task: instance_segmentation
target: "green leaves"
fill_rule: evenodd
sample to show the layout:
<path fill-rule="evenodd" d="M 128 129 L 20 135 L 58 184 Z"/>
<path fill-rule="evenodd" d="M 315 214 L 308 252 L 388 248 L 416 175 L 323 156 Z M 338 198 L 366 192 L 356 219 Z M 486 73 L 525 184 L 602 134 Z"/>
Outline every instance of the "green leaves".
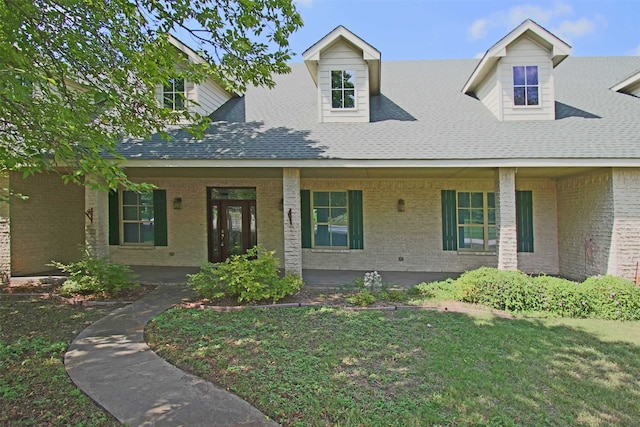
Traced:
<path fill-rule="evenodd" d="M 169 1 L 145 0 L 137 2 L 118 0 L 99 2 L 72 0 L 2 0 L 0 4 L 0 129 L 0 168 L 30 174 L 45 170 L 58 170 L 66 181 L 81 183 L 88 178 L 92 185 L 103 188 L 128 187 L 134 186 L 119 167 L 118 143 L 124 137 L 145 138 L 185 119 L 194 124 L 195 132 L 203 132 L 208 119 L 188 111 L 176 112 L 164 108 L 155 99 L 155 88 L 178 74 L 195 84 L 211 77 L 229 90 L 241 92 L 249 85 L 274 86 L 272 74 L 287 72 L 286 62 L 293 56 L 286 39 L 303 24 L 291 1 L 276 0 L 216 1 L 182 0 Z M 189 35 L 187 40 L 208 64 L 189 61 L 169 42 L 169 32 Z"/>

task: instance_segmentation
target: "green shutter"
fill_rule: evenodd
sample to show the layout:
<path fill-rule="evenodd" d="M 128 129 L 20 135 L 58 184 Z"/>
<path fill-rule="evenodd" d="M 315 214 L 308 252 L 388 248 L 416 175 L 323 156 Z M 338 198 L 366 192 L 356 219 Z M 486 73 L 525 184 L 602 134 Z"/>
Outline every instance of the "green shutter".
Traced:
<path fill-rule="evenodd" d="M 301 208 L 301 238 L 302 248 L 311 248 L 312 244 L 311 233 L 311 207 L 310 190 L 300 190 Z"/>
<path fill-rule="evenodd" d="M 108 195 L 108 209 L 109 237 L 109 245 L 119 245 L 119 203 L 118 192 L 115 190 L 111 190 Z"/>
<path fill-rule="evenodd" d="M 167 229 L 167 215 L 166 190 L 153 190 L 154 218 L 154 246 L 168 246 Z"/>
<path fill-rule="evenodd" d="M 456 190 L 441 190 L 442 214 L 442 226 L 443 246 L 443 250 L 448 251 L 453 251 L 457 250 L 456 227 Z"/>
<path fill-rule="evenodd" d="M 350 249 L 364 249 L 363 238 L 363 213 L 362 190 L 348 190 L 349 230 L 349 245 Z"/>
<path fill-rule="evenodd" d="M 532 191 L 516 191 L 516 205 L 517 227 L 517 252 L 534 252 L 533 221 L 532 196 Z"/>

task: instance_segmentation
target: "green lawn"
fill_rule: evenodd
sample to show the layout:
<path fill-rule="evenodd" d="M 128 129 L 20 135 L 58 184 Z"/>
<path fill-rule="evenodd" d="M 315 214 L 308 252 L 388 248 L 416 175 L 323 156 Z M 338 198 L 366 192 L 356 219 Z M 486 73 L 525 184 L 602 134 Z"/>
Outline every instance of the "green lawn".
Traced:
<path fill-rule="evenodd" d="M 104 316 L 114 308 L 84 308 L 57 303 L 51 301 L 25 297 L 0 295 L 0 426 L 115 426 L 120 425 L 112 416 L 95 404 L 74 385 L 64 369 L 63 358 L 68 345 L 76 335 L 92 322 Z"/>
<path fill-rule="evenodd" d="M 557 319 L 550 320 L 504 319 L 491 316 L 417 310 L 353 312 L 335 308 L 309 308 L 254 310 L 224 313 L 177 308 L 161 314 L 147 326 L 147 339 L 157 352 L 173 363 L 225 387 L 252 403 L 273 419 L 285 425 L 396 426 L 450 425 L 505 426 L 575 426 L 636 425 L 640 419 L 640 322 Z"/>

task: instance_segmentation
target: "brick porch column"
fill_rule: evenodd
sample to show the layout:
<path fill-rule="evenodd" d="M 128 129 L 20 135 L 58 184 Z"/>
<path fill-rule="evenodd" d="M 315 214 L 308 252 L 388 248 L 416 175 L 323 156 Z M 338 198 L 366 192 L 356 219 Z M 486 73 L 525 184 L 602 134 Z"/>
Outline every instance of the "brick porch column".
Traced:
<path fill-rule="evenodd" d="M 286 273 L 292 273 L 302 277 L 302 256 L 300 206 L 300 172 L 299 168 L 283 168 L 283 213 L 284 235 L 284 267 Z"/>
<path fill-rule="evenodd" d="M 85 211 L 93 214 L 93 222 L 85 214 L 85 245 L 93 251 L 94 255 L 101 257 L 109 255 L 109 238 L 108 233 L 109 231 L 108 192 L 95 190 L 85 186 Z"/>
<path fill-rule="evenodd" d="M 0 200 L 0 283 L 9 283 L 11 272 L 11 246 L 10 223 L 10 205 L 7 199 L 9 194 L 8 190 L 10 187 L 10 180 L 7 172 L 0 175 L 0 191 L 2 191 L 2 200 Z"/>
<path fill-rule="evenodd" d="M 515 168 L 498 168 L 495 175 L 496 219 L 497 242 L 498 258 L 498 268 L 502 270 L 518 270 L 517 247 L 516 211 Z"/>

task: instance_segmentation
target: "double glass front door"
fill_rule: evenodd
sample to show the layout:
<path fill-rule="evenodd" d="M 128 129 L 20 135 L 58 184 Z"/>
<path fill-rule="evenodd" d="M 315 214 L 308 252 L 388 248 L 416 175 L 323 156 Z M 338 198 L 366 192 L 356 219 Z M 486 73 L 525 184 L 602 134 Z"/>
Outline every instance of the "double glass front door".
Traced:
<path fill-rule="evenodd" d="M 257 244 L 257 230 L 255 192 L 255 188 L 208 188 L 208 220 L 209 262 L 222 262 L 231 256 L 244 254 L 250 248 Z"/>

